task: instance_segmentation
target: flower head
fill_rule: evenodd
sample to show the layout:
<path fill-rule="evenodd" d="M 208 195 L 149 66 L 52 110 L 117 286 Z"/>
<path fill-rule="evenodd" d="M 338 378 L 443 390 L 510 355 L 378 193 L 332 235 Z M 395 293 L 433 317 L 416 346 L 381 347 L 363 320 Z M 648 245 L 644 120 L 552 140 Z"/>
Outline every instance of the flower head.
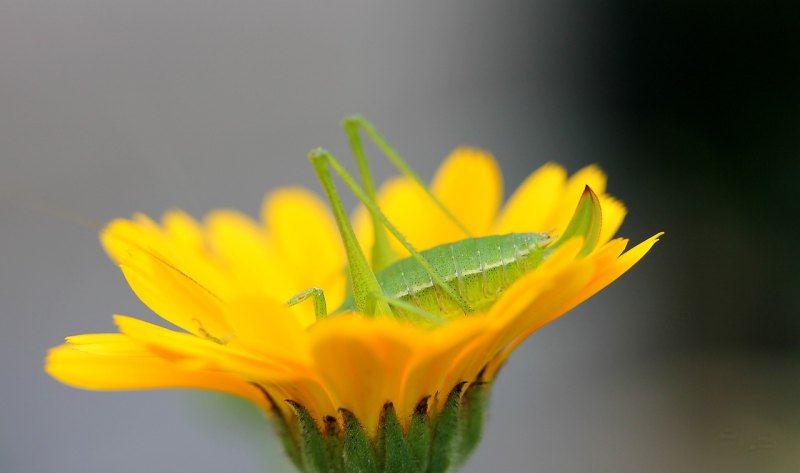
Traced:
<path fill-rule="evenodd" d="M 77 335 L 49 352 L 46 371 L 64 383 L 90 389 L 200 388 L 227 392 L 250 400 L 267 410 L 285 434 L 289 456 L 304 471 L 351 471 L 331 449 L 350 448 L 349 461 L 361 454 L 353 445 L 360 444 L 386 472 L 394 461 L 388 445 L 400 442 L 413 458 L 418 471 L 443 471 L 467 454 L 478 438 L 483 387 L 492 382 L 500 365 L 524 338 L 605 287 L 635 264 L 657 242 L 658 234 L 626 251 L 627 239 L 611 239 L 625 216 L 625 207 L 605 192 L 606 176 L 592 165 L 569 177 L 561 165 L 547 164 L 530 175 L 502 207 L 502 178 L 494 159 L 485 152 L 462 147 L 448 156 L 431 183 L 431 190 L 473 236 L 531 232 L 559 235 L 565 232 L 586 185 L 595 191 L 603 215 L 597 243 L 586 255 L 580 238 L 570 239 L 551 251 L 539 265 L 524 274 L 486 309 L 433 326 L 391 317 L 370 317 L 351 311 L 317 320 L 311 304 L 286 305 L 287 299 L 310 287 L 322 288 L 330 308 L 339 307 L 347 296 L 346 258 L 333 217 L 324 202 L 306 189 L 288 188 L 272 192 L 265 200 L 260 222 L 231 210 L 214 211 L 200 223 L 181 211 L 169 211 L 158 223 L 142 215 L 111 222 L 101 234 L 101 242 L 141 301 L 175 328 L 166 328 L 122 315 L 114 316 L 120 333 Z M 392 223 L 420 250 L 465 239 L 464 232 L 409 179 L 404 177 L 388 181 L 378 193 L 377 203 Z M 363 248 L 373 245 L 368 212 L 359 209 L 353 220 Z M 452 443 L 443 446 L 447 415 L 460 419 L 461 457 Z M 396 241 L 390 241 L 399 259 L 408 255 L 405 248 Z M 429 435 L 426 446 L 413 443 L 427 431 Z"/>

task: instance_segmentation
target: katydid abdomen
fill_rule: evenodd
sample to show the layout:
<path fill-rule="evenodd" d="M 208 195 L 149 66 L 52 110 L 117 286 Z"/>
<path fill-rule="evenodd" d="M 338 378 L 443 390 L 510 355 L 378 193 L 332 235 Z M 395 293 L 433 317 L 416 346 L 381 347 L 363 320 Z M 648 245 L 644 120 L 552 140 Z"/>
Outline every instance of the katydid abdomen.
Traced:
<path fill-rule="evenodd" d="M 516 233 L 512 234 L 469 238 L 457 242 L 441 245 L 419 253 L 451 288 L 475 311 L 483 311 L 492 305 L 504 290 L 525 274 L 538 266 L 549 253 L 545 246 L 551 241 L 547 234 L 533 233 Z M 412 305 L 421 311 L 446 319 L 465 314 L 465 310 L 436 284 L 427 270 L 412 256 L 397 261 L 375 274 L 385 296 Z M 391 310 L 399 317 L 417 318 L 419 315 L 394 304 Z M 349 296 L 336 312 L 355 309 L 353 298 Z"/>

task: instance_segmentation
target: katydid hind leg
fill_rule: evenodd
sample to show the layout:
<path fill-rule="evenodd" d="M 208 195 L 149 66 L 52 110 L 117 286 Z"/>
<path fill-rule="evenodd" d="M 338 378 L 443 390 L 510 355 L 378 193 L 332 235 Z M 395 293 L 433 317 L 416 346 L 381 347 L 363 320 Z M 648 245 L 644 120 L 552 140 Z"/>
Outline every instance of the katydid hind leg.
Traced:
<path fill-rule="evenodd" d="M 371 123 L 360 115 L 353 115 L 344 119 L 344 127 L 350 141 L 359 169 L 368 169 L 360 138 L 359 130 L 363 131 L 402 174 L 410 179 L 423 190 L 426 194 L 464 234 L 466 239 L 473 236 L 463 223 L 459 221 L 447 207 L 418 176 L 405 161 L 389 144 Z M 374 185 L 369 177 L 370 185 L 365 180 L 365 187 L 369 196 L 375 201 Z M 376 218 L 373 214 L 373 224 Z M 363 159 L 363 163 L 358 161 Z"/>
<path fill-rule="evenodd" d="M 346 118 L 343 122 L 343 126 L 367 196 L 377 202 L 375 186 L 361 139 L 358 121 Z M 374 272 L 380 271 L 396 259 L 394 252 L 391 248 L 388 237 L 379 216 L 369 211 L 373 229 L 373 245 L 371 255 L 371 261 Z"/>
<path fill-rule="evenodd" d="M 418 251 L 411 244 L 381 211 L 376 202 L 368 197 L 365 192 L 339 162 L 327 151 L 318 150 L 312 153 L 312 162 L 320 175 L 327 174 L 326 180 L 330 180 L 329 166 L 336 173 L 359 200 L 372 212 L 380 218 L 382 223 L 386 228 L 409 252 L 412 258 L 424 268 L 434 282 L 438 286 L 461 307 L 464 312 L 468 313 L 473 311 L 469 304 L 453 289 Z M 377 293 L 382 291 L 373 273 L 368 272 L 378 287 L 361 295 L 366 300 L 370 292 Z M 357 280 L 357 274 L 353 272 L 353 283 L 354 299 L 360 310 L 356 293 L 358 289 Z M 341 210 L 343 222 L 340 227 L 346 227 L 352 235 L 352 229 L 347 221 L 343 210 Z M 363 264 L 367 264 L 356 240 L 354 242 L 355 250 L 360 254 Z M 339 207 L 342 205 L 336 196 Z M 351 272 L 353 269 L 353 265 L 351 260 Z M 330 181 L 327 186 L 333 186 Z M 319 172 L 324 169 L 324 173 Z M 345 235 L 343 231 L 343 239 Z"/>
<path fill-rule="evenodd" d="M 371 294 L 381 292 L 381 288 L 365 257 L 356 237 L 335 187 L 330 171 L 331 166 L 335 171 L 338 163 L 329 152 L 319 148 L 311 151 L 309 157 L 325 192 L 332 209 L 347 256 L 354 304 L 357 310 L 363 314 L 368 315 L 391 314 L 391 309 L 385 302 L 376 300 Z"/>

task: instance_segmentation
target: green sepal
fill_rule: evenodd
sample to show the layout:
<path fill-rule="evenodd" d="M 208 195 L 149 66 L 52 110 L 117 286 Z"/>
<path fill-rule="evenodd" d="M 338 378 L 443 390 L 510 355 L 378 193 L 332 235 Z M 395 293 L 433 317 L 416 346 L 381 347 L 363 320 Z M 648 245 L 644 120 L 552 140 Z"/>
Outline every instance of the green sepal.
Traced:
<path fill-rule="evenodd" d="M 460 437 L 455 465 L 458 466 L 467 460 L 480 441 L 482 436 L 485 418 L 485 412 L 488 402 L 489 385 L 481 380 L 473 383 L 468 387 L 463 396 L 461 402 L 459 425 Z"/>
<path fill-rule="evenodd" d="M 336 418 L 332 416 L 325 416 L 324 421 L 325 440 L 332 464 L 332 472 L 345 472 L 344 468 L 343 449 L 344 445 L 343 438 L 343 433 Z"/>
<path fill-rule="evenodd" d="M 303 461 L 305 468 L 302 470 L 310 473 L 329 473 L 331 470 L 329 454 L 323 436 L 316 423 L 305 408 L 299 404 L 290 400 L 285 401 L 294 409 L 300 432 L 300 442 Z"/>
<path fill-rule="evenodd" d="M 375 455 L 378 471 L 384 473 L 385 467 L 386 447 L 387 449 L 386 440 L 386 433 L 384 427 L 383 428 L 386 406 L 385 404 L 382 411 L 376 436 L 372 441 L 373 449 Z"/>
<path fill-rule="evenodd" d="M 389 402 L 385 404 L 379 429 L 376 448 L 379 453 L 378 457 L 382 460 L 381 469 L 382 473 L 421 473 L 413 457 L 402 427 L 399 422 L 393 403 Z"/>
<path fill-rule="evenodd" d="M 454 458 L 459 436 L 459 409 L 461 402 L 461 394 L 467 382 L 461 382 L 455 386 L 448 396 L 443 408 L 437 417 L 435 424 L 435 429 L 431 449 L 430 462 L 427 473 L 444 473 L 449 469 Z"/>
<path fill-rule="evenodd" d="M 431 447 L 432 433 L 431 419 L 428 413 L 428 409 L 429 397 L 424 397 L 417 405 L 414 412 L 409 426 L 408 439 L 408 443 L 412 454 L 420 471 L 426 472 L 429 464 Z"/>
<path fill-rule="evenodd" d="M 374 452 L 370 441 L 365 431 L 353 413 L 345 409 L 339 409 L 344 421 L 344 440 L 343 451 L 344 471 L 348 473 L 378 473 L 378 468 Z"/>
<path fill-rule="evenodd" d="M 293 465 L 301 471 L 305 472 L 303 461 L 300 449 L 298 445 L 298 432 L 288 420 L 272 396 L 260 385 L 254 383 L 252 384 L 263 393 L 270 405 L 270 414 L 272 417 L 272 421 L 286 453 Z"/>

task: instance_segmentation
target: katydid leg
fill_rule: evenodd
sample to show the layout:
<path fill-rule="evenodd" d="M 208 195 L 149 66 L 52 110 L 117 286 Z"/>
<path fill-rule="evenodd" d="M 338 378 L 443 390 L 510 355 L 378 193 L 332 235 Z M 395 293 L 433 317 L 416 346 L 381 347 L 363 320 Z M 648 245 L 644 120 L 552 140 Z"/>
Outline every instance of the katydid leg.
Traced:
<path fill-rule="evenodd" d="M 411 255 L 427 272 L 435 284 L 457 303 L 466 314 L 474 311 L 469 304 L 450 286 L 444 280 L 430 264 L 388 219 L 382 212 L 375 201 L 371 200 L 353 178 L 329 152 L 321 149 L 313 150 L 310 157 L 321 179 L 327 180 L 326 189 L 333 186 L 330 178 L 329 167 L 333 169 L 352 192 L 370 211 L 379 216 L 380 220 L 390 233 L 408 250 Z M 355 305 L 361 310 L 357 297 L 357 274 L 352 273 L 353 261 L 350 261 L 353 280 L 353 289 Z M 369 270 L 369 274 L 375 282 L 377 289 L 367 291 L 361 295 L 365 300 L 369 299 L 368 294 L 373 293 L 378 293 L 382 291 L 373 273 Z M 350 234 L 354 234 L 342 210 L 341 210 L 343 217 L 339 228 L 346 227 Z M 365 265 L 367 263 L 356 240 L 354 243 L 355 249 Z M 341 208 L 341 203 L 335 193 L 336 205 Z"/>
<path fill-rule="evenodd" d="M 375 202 L 375 191 L 361 142 L 359 130 L 363 131 L 395 166 L 400 172 L 418 185 L 435 204 L 445 213 L 447 217 L 463 231 L 464 235 L 468 238 L 473 236 L 469 230 L 454 215 L 421 179 L 416 174 L 399 154 L 395 151 L 370 122 L 360 115 L 355 115 L 345 118 L 343 125 L 363 180 L 366 194 Z M 373 224 L 377 224 L 378 217 L 373 213 Z"/>
<path fill-rule="evenodd" d="M 346 252 L 350 272 L 354 303 L 358 311 L 366 315 L 392 314 L 391 309 L 386 303 L 375 299 L 370 294 L 383 291 L 380 286 L 362 251 L 337 192 L 329 168 L 329 163 L 333 158 L 327 151 L 320 149 L 314 149 L 309 155 L 312 164 L 325 191 L 332 209 Z"/>
<path fill-rule="evenodd" d="M 375 187 L 361 139 L 358 122 L 351 118 L 346 118 L 342 123 L 367 196 L 374 201 L 377 201 Z M 391 247 L 385 230 L 378 215 L 371 211 L 369 211 L 373 228 L 373 245 L 371 253 L 371 261 L 374 272 L 379 271 L 392 263 L 396 257 Z"/>
<path fill-rule="evenodd" d="M 319 320 L 327 316 L 327 306 L 323 290 L 315 287 L 303 291 L 294 296 L 287 301 L 287 306 L 293 306 L 305 301 L 310 298 L 313 298 L 315 315 L 316 319 Z"/>

